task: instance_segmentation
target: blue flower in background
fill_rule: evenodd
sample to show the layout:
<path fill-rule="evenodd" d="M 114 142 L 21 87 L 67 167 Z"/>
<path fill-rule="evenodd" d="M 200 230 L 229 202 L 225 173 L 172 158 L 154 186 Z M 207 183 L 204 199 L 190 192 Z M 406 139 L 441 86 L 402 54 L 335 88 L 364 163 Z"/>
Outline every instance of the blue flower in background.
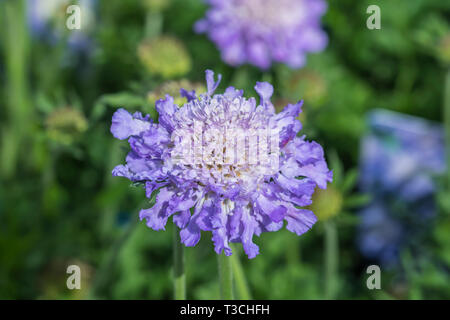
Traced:
<path fill-rule="evenodd" d="M 155 230 L 163 230 L 171 215 L 175 224 L 182 229 L 180 233 L 181 241 L 187 246 L 195 246 L 200 239 L 201 231 L 211 231 L 215 249 L 219 255 L 223 250 L 227 256 L 232 254 L 229 242 L 240 242 L 249 258 L 254 258 L 259 252 L 259 248 L 252 240 L 254 235 L 281 229 L 286 221 L 286 229 L 299 235 L 309 230 L 317 219 L 312 211 L 300 208 L 312 204 L 311 197 L 317 187 L 324 189 L 333 177 L 325 162 L 323 149 L 318 143 L 306 141 L 304 137 L 296 137 L 302 125 L 296 118 L 301 111 L 302 102 L 287 105 L 283 111 L 277 114 L 270 100 L 273 93 L 273 86 L 265 82 L 258 82 L 254 88 L 261 98 L 259 104 L 252 98 L 243 98 L 243 91 L 230 87 L 222 94 L 214 94 L 221 78 L 215 81 L 213 72 L 208 70 L 206 74 L 207 92 L 198 96 L 192 91 L 181 90 L 182 95 L 189 101 L 180 108 L 169 95 L 155 103 L 159 116 L 159 124 L 152 123 L 148 116 L 144 117 L 139 113 L 131 114 L 121 108 L 113 115 L 111 133 L 120 140 L 128 140 L 131 150 L 126 159 L 126 164 L 117 166 L 113 171 L 113 175 L 126 177 L 132 181 L 145 183 L 146 195 L 150 199 L 155 190 L 159 190 L 153 207 L 141 210 L 139 218 L 147 220 L 147 226 Z M 276 132 L 269 135 L 263 133 Z"/>
<path fill-rule="evenodd" d="M 327 6 L 326 2 L 322 0 L 207 0 L 210 6 L 204 18 L 196 23 L 195 28 L 197 32 L 207 33 L 212 41 L 217 45 L 221 52 L 223 60 L 233 66 L 249 63 L 263 69 L 269 68 L 273 62 L 281 62 L 295 68 L 304 66 L 307 53 L 322 51 L 327 44 L 328 38 L 321 28 L 320 23 L 321 16 L 326 12 Z"/>
<path fill-rule="evenodd" d="M 360 186 L 363 191 L 372 195 L 373 202 L 361 212 L 361 223 L 359 227 L 358 244 L 363 254 L 369 258 L 380 260 L 384 265 L 391 265 L 398 262 L 399 254 L 402 249 L 416 244 L 420 245 L 420 239 L 427 231 L 426 225 L 429 224 L 435 213 L 435 205 L 433 199 L 435 188 L 434 178 L 445 171 L 445 157 L 443 129 L 439 126 L 419 118 L 414 117 L 384 110 L 377 110 L 370 113 L 368 119 L 370 131 L 362 140 L 360 165 L 361 172 Z"/>
<path fill-rule="evenodd" d="M 90 33 L 93 29 L 94 23 L 94 18 L 97 2 L 97 0 L 80 0 L 74 3 L 68 0 L 29 0 L 27 3 L 27 17 L 28 23 L 32 36 L 42 41 L 44 41 L 53 45 L 64 39 L 66 39 L 69 48 L 74 51 L 79 52 L 87 52 L 91 50 L 93 45 Z M 67 7 L 72 4 L 79 5 L 81 13 L 81 30 L 68 30 L 66 26 L 66 22 L 69 15 L 66 11 Z"/>
<path fill-rule="evenodd" d="M 28 23 L 31 31 L 34 36 L 40 37 L 44 36 L 48 36 L 51 38 L 57 37 L 54 31 L 53 33 L 50 27 L 50 22 L 55 16 L 59 12 L 60 14 L 64 13 L 63 8 L 68 4 L 68 0 L 29 0 L 27 3 L 27 9 Z"/>

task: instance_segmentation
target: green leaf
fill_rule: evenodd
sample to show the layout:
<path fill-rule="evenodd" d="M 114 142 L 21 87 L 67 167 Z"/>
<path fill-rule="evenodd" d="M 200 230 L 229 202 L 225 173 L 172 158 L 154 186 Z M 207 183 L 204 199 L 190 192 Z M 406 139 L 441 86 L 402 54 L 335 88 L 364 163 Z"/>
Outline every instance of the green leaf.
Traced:
<path fill-rule="evenodd" d="M 354 195 L 350 196 L 344 200 L 344 207 L 348 209 L 349 208 L 354 208 L 361 207 L 369 203 L 371 199 L 371 196 L 368 194 L 356 194 L 358 195 Z"/>
<path fill-rule="evenodd" d="M 341 184 L 343 176 L 343 168 L 342 163 L 339 158 L 337 153 L 334 149 L 328 154 L 330 154 L 329 158 L 330 168 L 332 169 L 333 173 L 333 184 L 338 186 Z"/>
<path fill-rule="evenodd" d="M 142 106 L 146 104 L 146 99 L 141 96 L 132 93 L 126 92 L 118 92 L 120 93 L 109 94 L 102 96 L 100 101 L 104 104 L 114 107 L 134 108 Z"/>
<path fill-rule="evenodd" d="M 337 221 L 340 226 L 352 226 L 358 224 L 360 221 L 360 216 L 354 213 L 355 212 L 345 211 L 347 212 L 342 212 L 336 217 Z"/>
<path fill-rule="evenodd" d="M 341 189 L 343 193 L 345 193 L 351 190 L 355 185 L 357 181 L 359 174 L 357 169 L 352 169 L 345 175 L 344 180 L 342 183 Z"/>

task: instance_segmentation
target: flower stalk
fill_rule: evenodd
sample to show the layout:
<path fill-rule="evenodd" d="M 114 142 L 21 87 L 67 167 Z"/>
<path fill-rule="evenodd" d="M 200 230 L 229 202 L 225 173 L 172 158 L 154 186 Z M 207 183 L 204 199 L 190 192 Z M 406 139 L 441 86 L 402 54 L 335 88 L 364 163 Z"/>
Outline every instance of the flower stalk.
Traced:
<path fill-rule="evenodd" d="M 336 298 L 336 291 L 338 284 L 338 243 L 338 237 L 336 225 L 333 220 L 329 220 L 324 222 L 325 232 L 325 252 L 324 250 L 325 258 L 325 299 L 331 300 Z"/>
<path fill-rule="evenodd" d="M 174 270 L 174 300 L 185 300 L 186 298 L 185 270 L 184 266 L 185 262 L 184 246 L 181 242 L 179 233 L 179 229 L 174 225 L 173 232 L 173 248 Z"/>
<path fill-rule="evenodd" d="M 240 256 L 239 251 L 235 249 L 234 245 L 233 248 L 234 253 L 231 257 L 232 269 L 236 286 L 236 290 L 239 296 L 239 299 L 244 300 L 248 300 L 252 299 L 251 296 L 246 279 L 240 260 Z"/>
<path fill-rule="evenodd" d="M 146 15 L 145 28 L 145 34 L 147 39 L 153 38 L 161 34 L 162 27 L 163 23 L 163 17 L 162 13 L 149 11 Z"/>
<path fill-rule="evenodd" d="M 9 119 L 1 129 L 0 171 L 5 178 L 13 177 L 15 172 L 20 152 L 23 148 L 23 143 L 29 138 L 30 126 L 33 118 L 29 100 L 29 91 L 27 79 L 29 36 L 26 24 L 26 3 L 23 1 L 7 1 L 0 4 L 0 21 L 4 21 L 0 27 L 6 28 L 2 34 L 5 45 L 5 66 L 6 88 L 7 96 L 5 104 L 5 116 Z"/>
<path fill-rule="evenodd" d="M 219 285 L 220 283 L 220 299 L 225 300 L 234 300 L 233 283 L 232 259 L 224 254 L 219 254 L 218 257 Z"/>

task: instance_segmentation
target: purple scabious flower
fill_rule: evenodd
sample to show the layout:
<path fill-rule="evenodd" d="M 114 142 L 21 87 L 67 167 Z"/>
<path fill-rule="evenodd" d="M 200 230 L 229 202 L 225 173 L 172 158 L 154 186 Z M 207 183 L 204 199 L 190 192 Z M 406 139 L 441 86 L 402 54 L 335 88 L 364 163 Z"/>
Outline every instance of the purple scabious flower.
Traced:
<path fill-rule="evenodd" d="M 325 0 L 205 0 L 211 5 L 204 18 L 195 24 L 195 30 L 200 33 L 207 33 L 212 41 L 217 45 L 225 62 L 233 66 L 249 63 L 263 69 L 269 68 L 273 61 L 285 63 L 294 68 L 304 66 L 307 52 L 320 52 L 326 47 L 328 40 L 327 35 L 322 30 L 320 24 L 320 18 L 326 12 L 327 6 Z"/>
<path fill-rule="evenodd" d="M 159 116 L 159 124 L 153 123 L 148 116 L 137 113 L 131 114 L 123 109 L 117 110 L 112 119 L 111 133 L 118 139 L 128 139 L 131 149 L 126 158 L 126 164 L 117 166 L 112 175 L 125 177 L 134 182 L 142 182 L 145 186 L 147 198 L 157 191 L 155 204 L 151 208 L 140 210 L 140 220 L 146 219 L 147 226 L 155 230 L 164 230 L 169 217 L 173 215 L 173 221 L 180 229 L 181 241 L 187 246 L 195 246 L 200 239 L 201 231 L 211 231 L 216 253 L 232 254 L 229 242 L 240 242 L 249 258 L 254 258 L 259 252 L 259 248 L 252 240 L 253 236 L 269 231 L 276 231 L 283 227 L 285 220 L 287 230 L 300 235 L 310 229 L 317 219 L 312 211 L 302 208 L 311 204 L 311 197 L 316 187 L 324 189 L 332 179 L 332 173 L 325 162 L 323 149 L 318 143 L 306 141 L 304 137 L 296 137 L 302 125 L 296 118 L 301 111 L 302 101 L 294 105 L 288 104 L 282 112 L 276 114 L 270 99 L 274 89 L 269 83 L 258 82 L 254 88 L 261 98 L 258 105 L 256 98 L 243 98 L 243 91 L 230 87 L 222 94 L 214 94 L 221 78 L 216 82 L 212 71 L 206 70 L 207 92 L 197 96 L 195 92 L 181 89 L 181 94 L 188 99 L 182 107 L 174 104 L 174 99 L 169 95 L 155 103 Z"/>

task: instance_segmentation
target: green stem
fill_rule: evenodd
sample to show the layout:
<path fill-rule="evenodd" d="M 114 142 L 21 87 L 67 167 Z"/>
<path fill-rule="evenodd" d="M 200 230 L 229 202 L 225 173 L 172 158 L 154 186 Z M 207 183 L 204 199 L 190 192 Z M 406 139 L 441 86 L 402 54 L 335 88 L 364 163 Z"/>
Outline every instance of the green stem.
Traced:
<path fill-rule="evenodd" d="M 328 221 L 324 222 L 325 232 L 325 296 L 326 299 L 335 299 L 338 283 L 338 278 L 337 274 L 338 270 L 338 238 L 337 229 L 334 221 Z"/>
<path fill-rule="evenodd" d="M 234 300 L 233 287 L 233 278 L 231 258 L 226 256 L 223 254 L 218 254 L 218 269 L 219 273 L 220 291 L 220 298 L 223 300 Z"/>
<path fill-rule="evenodd" d="M 174 300 L 185 300 L 186 298 L 185 270 L 184 269 L 185 259 L 184 250 L 184 246 L 181 242 L 181 239 L 179 234 L 179 230 L 174 224 L 173 233 L 173 247 L 174 269 Z"/>
<path fill-rule="evenodd" d="M 232 269 L 235 279 L 236 289 L 239 295 L 239 298 L 243 300 L 252 300 L 251 296 L 247 283 L 244 271 L 241 264 L 240 259 L 239 251 L 234 247 L 233 248 L 233 252 L 234 252 L 231 257 Z"/>
<path fill-rule="evenodd" d="M 163 24 L 163 16 L 161 13 L 157 12 L 153 12 L 149 11 L 146 16 L 145 27 L 145 35 L 147 39 L 153 38 L 156 37 L 161 34 L 161 32 Z"/>
<path fill-rule="evenodd" d="M 450 168 L 450 67 L 447 71 L 445 82 L 444 105 L 444 118 L 446 137 L 446 142 L 447 164 L 447 168 Z M 449 191 L 450 187 L 450 169 L 448 169 L 447 172 L 447 188 Z"/>
<path fill-rule="evenodd" d="M 5 87 L 6 101 L 6 113 L 8 125 L 2 126 L 2 149 L 0 153 L 0 165 L 2 173 L 5 177 L 12 177 L 15 172 L 20 150 L 24 149 L 23 143 L 26 138 L 29 138 L 28 134 L 33 120 L 29 100 L 28 84 L 27 80 L 28 68 L 29 37 L 25 19 L 26 17 L 26 3 L 22 0 L 18 1 L 6 1 L 0 4 L 0 21 L 5 22 L 1 24 L 2 31 L 2 39 L 5 44 L 5 73 L 6 83 Z"/>

